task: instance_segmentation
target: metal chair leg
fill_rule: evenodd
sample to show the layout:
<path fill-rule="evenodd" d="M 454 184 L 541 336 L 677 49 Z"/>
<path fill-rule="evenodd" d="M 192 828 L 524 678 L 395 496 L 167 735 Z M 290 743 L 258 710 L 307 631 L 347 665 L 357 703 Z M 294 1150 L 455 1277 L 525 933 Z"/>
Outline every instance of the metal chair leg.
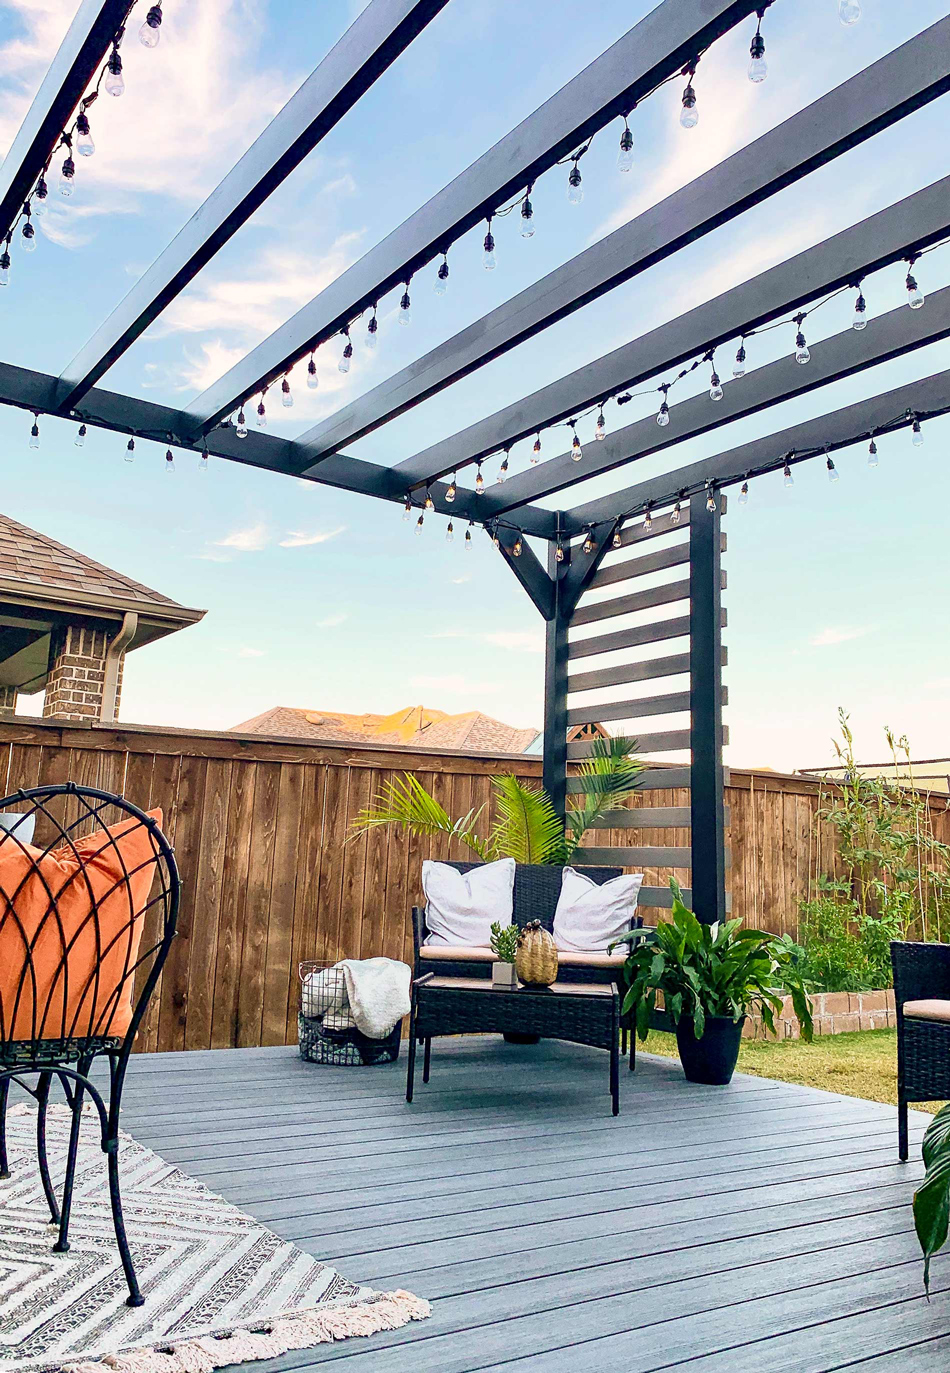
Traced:
<path fill-rule="evenodd" d="M 51 1084 L 51 1073 L 44 1072 L 39 1075 L 36 1098 L 38 1103 L 37 1120 L 37 1151 L 40 1176 L 43 1189 L 50 1211 L 52 1224 L 58 1225 L 60 1221 L 60 1212 L 58 1202 L 51 1181 L 48 1163 L 46 1144 L 46 1127 L 47 1109 Z"/>
<path fill-rule="evenodd" d="M 898 1102 L 898 1136 L 899 1158 L 902 1162 L 908 1160 L 908 1103 L 901 1095 Z"/>
<path fill-rule="evenodd" d="M 111 1138 L 106 1143 L 110 1197 L 116 1240 L 129 1292 L 126 1304 L 133 1308 L 145 1304 L 139 1288 L 132 1260 L 124 1223 L 119 1182 L 118 1161 L 118 1138 Z"/>
<path fill-rule="evenodd" d="M 0 1179 L 8 1179 L 11 1175 L 9 1168 L 6 1135 L 6 1116 L 10 1082 L 8 1078 L 4 1078 L 0 1083 Z"/>
<path fill-rule="evenodd" d="M 69 1251 L 68 1234 L 73 1190 L 84 1099 L 84 1085 L 75 1081 L 72 1099 L 72 1118 L 62 1199 L 58 1238 L 53 1252 L 65 1252 Z M 86 1074 L 91 1066 L 87 1063 L 80 1063 L 78 1067 L 80 1072 Z"/>
<path fill-rule="evenodd" d="M 431 1038 L 427 1037 L 424 1042 L 423 1077 L 423 1084 L 429 1083 L 430 1071 L 431 1049 Z"/>
<path fill-rule="evenodd" d="M 621 1054 L 625 1056 L 627 1052 L 628 1044 L 628 1029 L 626 1025 L 621 1026 Z"/>
<path fill-rule="evenodd" d="M 636 1069 L 636 1031 L 632 1028 L 630 1034 L 629 1057 L 629 1071 L 633 1073 Z"/>

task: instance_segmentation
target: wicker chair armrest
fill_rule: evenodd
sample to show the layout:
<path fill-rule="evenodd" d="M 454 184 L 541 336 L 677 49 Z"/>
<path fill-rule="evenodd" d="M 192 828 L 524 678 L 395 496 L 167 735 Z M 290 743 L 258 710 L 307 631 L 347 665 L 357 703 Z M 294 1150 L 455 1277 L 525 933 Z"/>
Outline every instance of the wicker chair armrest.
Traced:
<path fill-rule="evenodd" d="M 894 941 L 891 945 L 891 955 L 894 974 L 895 999 L 899 1013 L 902 1005 L 906 1001 L 926 999 L 950 999 L 950 945 L 931 943 Z"/>

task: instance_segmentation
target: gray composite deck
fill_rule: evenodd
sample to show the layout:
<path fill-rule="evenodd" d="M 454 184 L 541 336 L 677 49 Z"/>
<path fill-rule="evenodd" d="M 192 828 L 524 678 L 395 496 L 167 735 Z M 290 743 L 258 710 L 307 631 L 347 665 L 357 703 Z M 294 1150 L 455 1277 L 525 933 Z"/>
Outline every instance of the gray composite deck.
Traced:
<path fill-rule="evenodd" d="M 257 1049 L 144 1056 L 134 1058 L 126 1090 L 125 1126 L 144 1142 L 293 1242 L 357 1280 L 382 1288 L 405 1287 L 433 1301 L 432 1319 L 389 1334 L 294 1353 L 257 1369 L 300 1370 L 342 1360 L 346 1373 L 471 1373 L 475 1370 L 621 1370 L 626 1373 L 681 1367 L 711 1373 L 777 1369 L 785 1373 L 912 1373 L 950 1368 L 950 1261 L 935 1262 L 933 1300 L 925 1301 L 909 1202 L 921 1165 L 897 1163 L 895 1111 L 885 1106 L 758 1078 L 739 1077 L 725 1090 L 690 1086 L 675 1063 L 642 1056 L 635 1075 L 623 1071 L 621 1116 L 610 1118 L 605 1054 L 559 1042 L 516 1048 L 493 1036 L 434 1042 L 432 1080 L 408 1107 L 403 1098 L 405 1063 L 368 1069 L 329 1069 L 303 1064 L 292 1049 Z M 926 1118 L 912 1115 L 912 1158 Z"/>

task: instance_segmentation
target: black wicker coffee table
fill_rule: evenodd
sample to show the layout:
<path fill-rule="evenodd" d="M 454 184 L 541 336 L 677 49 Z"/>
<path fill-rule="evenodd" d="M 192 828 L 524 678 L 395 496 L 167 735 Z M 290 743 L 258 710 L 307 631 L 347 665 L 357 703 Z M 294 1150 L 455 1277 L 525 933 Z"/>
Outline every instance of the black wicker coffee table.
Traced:
<path fill-rule="evenodd" d="M 515 989 L 495 988 L 483 978 L 442 977 L 429 973 L 414 981 L 408 1052 L 407 1101 L 413 1100 L 416 1047 L 420 1039 L 424 1045 L 423 1082 L 429 1081 L 432 1037 L 475 1033 L 517 1033 L 564 1040 L 609 1050 L 610 1057 L 610 1090 L 613 1114 L 619 1115 L 619 1036 L 620 1002 L 617 986 L 556 982 L 550 987 L 521 986 Z"/>

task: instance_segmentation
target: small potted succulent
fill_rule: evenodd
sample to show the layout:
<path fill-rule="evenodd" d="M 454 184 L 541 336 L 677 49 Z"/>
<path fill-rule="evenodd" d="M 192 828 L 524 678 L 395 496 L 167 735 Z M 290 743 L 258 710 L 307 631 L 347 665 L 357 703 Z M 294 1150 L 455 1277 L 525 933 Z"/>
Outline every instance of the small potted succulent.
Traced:
<path fill-rule="evenodd" d="M 521 931 L 515 923 L 504 927 L 497 921 L 491 925 L 490 945 L 498 961 L 492 964 L 492 987 L 508 989 L 517 987 L 518 979 L 514 965 Z"/>
<path fill-rule="evenodd" d="M 810 1042 L 814 1031 L 808 998 L 794 963 L 794 947 L 788 939 L 743 926 L 739 919 L 704 925 L 684 904 L 679 884 L 671 878 L 673 897 L 671 920 L 659 923 L 655 941 L 632 947 L 625 964 L 626 993 L 623 1012 L 634 1011 L 638 1036 L 645 1040 L 659 993 L 675 1027 L 680 1057 L 687 1080 L 710 1085 L 728 1085 L 735 1069 L 744 1019 L 751 1010 L 760 1016 L 768 1031 L 775 1033 L 774 1014 L 781 1009 L 783 995 L 790 995 L 803 1040 Z M 615 943 L 641 938 L 635 930 Z"/>

